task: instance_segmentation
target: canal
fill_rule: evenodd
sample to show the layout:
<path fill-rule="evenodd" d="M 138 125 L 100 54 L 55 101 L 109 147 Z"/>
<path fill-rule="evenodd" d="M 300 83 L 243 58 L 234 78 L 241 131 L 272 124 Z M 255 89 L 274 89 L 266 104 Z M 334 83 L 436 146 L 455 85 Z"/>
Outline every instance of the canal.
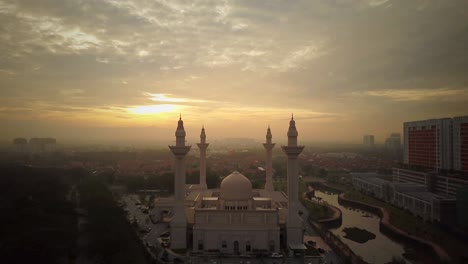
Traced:
<path fill-rule="evenodd" d="M 340 209 L 342 213 L 342 225 L 338 228 L 329 230 L 340 237 L 342 241 L 348 245 L 353 252 L 362 257 L 367 263 L 386 263 L 391 261 L 393 257 L 399 257 L 404 259 L 405 261 L 410 262 L 408 259 L 404 258 L 405 249 L 403 245 L 392 240 L 379 231 L 379 216 L 356 209 L 342 206 L 338 202 L 338 194 L 334 193 L 327 193 L 319 190 L 315 190 L 315 196 L 320 198 L 327 203 Z M 375 238 L 363 243 L 356 242 L 345 237 L 346 233 L 342 230 L 346 228 L 352 228 L 355 227 L 366 230 L 374 234 Z"/>

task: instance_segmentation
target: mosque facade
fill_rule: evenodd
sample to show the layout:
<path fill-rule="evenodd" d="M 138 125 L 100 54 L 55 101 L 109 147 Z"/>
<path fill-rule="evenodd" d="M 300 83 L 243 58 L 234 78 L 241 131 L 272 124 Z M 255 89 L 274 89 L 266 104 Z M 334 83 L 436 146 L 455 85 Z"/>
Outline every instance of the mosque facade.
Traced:
<path fill-rule="evenodd" d="M 281 147 L 288 158 L 287 164 L 288 194 L 273 190 L 272 177 L 272 150 L 274 145 L 270 128 L 267 129 L 266 141 L 264 145 L 266 152 L 266 172 L 265 187 L 261 189 L 253 189 L 250 180 L 239 172 L 235 171 L 223 179 L 218 189 L 208 189 L 206 183 L 206 151 L 207 147 L 205 129 L 202 129 L 198 146 L 200 150 L 200 184 L 188 187 L 185 183 L 185 158 L 191 147 L 185 145 L 185 131 L 180 117 L 176 133 L 176 145 L 168 147 L 174 155 L 175 165 L 175 194 L 173 199 L 160 199 L 155 202 L 155 208 L 172 210 L 173 216 L 170 222 L 171 234 L 171 249 L 187 248 L 194 252 L 218 252 L 222 254 L 249 254 L 259 252 L 279 252 L 286 248 L 290 251 L 303 250 L 303 227 L 298 212 L 298 178 L 297 157 L 302 152 L 303 146 L 297 146 L 297 132 L 294 119 L 291 117 L 288 133 L 288 145 Z"/>

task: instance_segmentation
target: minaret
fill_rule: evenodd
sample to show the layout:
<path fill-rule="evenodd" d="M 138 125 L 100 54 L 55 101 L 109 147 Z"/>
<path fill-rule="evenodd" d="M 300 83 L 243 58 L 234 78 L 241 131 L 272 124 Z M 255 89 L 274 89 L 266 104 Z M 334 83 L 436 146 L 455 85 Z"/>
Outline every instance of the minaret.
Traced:
<path fill-rule="evenodd" d="M 197 144 L 200 150 L 200 172 L 199 185 L 201 189 L 205 190 L 207 189 L 206 174 L 206 151 L 209 144 L 210 143 L 206 143 L 206 136 L 204 126 L 203 126 L 201 131 L 200 138 L 200 143 Z"/>
<path fill-rule="evenodd" d="M 176 146 L 169 146 L 169 147 L 175 158 L 175 195 L 174 214 L 170 224 L 171 228 L 171 248 L 176 249 L 186 248 L 187 244 L 186 233 L 187 235 L 187 223 L 184 205 L 185 201 L 185 181 L 186 177 L 185 168 L 185 158 L 191 147 L 185 145 L 185 138 L 186 134 L 184 129 L 183 122 L 180 115 L 177 129 L 175 133 L 176 139 Z"/>
<path fill-rule="evenodd" d="M 270 126 L 268 126 L 266 137 L 266 143 L 263 144 L 266 151 L 266 160 L 265 164 L 266 168 L 266 175 L 265 190 L 269 192 L 273 192 L 274 190 L 273 186 L 272 173 L 272 149 L 274 148 L 275 144 L 276 143 L 272 143 L 272 136 Z"/>
<path fill-rule="evenodd" d="M 289 130 L 287 134 L 288 138 L 288 146 L 282 146 L 284 153 L 288 156 L 287 165 L 288 205 L 287 234 L 287 241 L 288 245 L 295 245 L 303 243 L 303 232 L 302 225 L 298 213 L 298 204 L 299 202 L 298 197 L 299 193 L 298 186 L 298 165 L 297 158 L 305 146 L 297 146 L 297 139 L 298 133 L 296 129 L 295 122 L 292 115 L 290 122 Z"/>

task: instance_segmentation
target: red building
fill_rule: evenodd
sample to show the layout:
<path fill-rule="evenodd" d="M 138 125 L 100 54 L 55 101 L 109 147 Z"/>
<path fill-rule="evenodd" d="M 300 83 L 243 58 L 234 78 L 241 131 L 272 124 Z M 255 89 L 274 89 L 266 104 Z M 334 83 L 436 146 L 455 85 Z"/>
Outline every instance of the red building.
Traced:
<path fill-rule="evenodd" d="M 449 170 L 453 168 L 452 137 L 452 119 L 448 118 L 442 119 L 434 119 L 410 122 L 404 122 L 404 163 L 410 165 L 437 170 Z"/>
<path fill-rule="evenodd" d="M 437 163 L 437 134 L 436 127 L 437 126 L 433 125 L 429 127 L 423 126 L 419 128 L 415 126 L 408 128 L 408 164 L 426 167 L 434 168 Z"/>

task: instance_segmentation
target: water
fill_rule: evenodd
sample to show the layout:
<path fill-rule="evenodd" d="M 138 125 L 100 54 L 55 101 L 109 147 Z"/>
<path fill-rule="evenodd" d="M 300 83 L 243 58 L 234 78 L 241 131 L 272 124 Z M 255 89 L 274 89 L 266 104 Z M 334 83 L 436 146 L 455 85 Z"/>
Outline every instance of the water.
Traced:
<path fill-rule="evenodd" d="M 328 203 L 340 209 L 342 213 L 342 225 L 336 229 L 330 229 L 331 232 L 340 237 L 342 241 L 348 245 L 353 252 L 362 257 L 367 263 L 386 263 L 391 261 L 393 256 L 405 258 L 403 256 L 405 251 L 403 245 L 395 242 L 383 234 L 379 230 L 379 217 L 375 215 L 355 209 L 342 206 L 338 204 L 338 194 L 333 194 L 325 193 L 315 189 L 315 195 Z M 355 227 L 364 229 L 375 234 L 376 238 L 361 244 L 343 237 L 346 235 L 342 230 L 347 227 Z M 408 262 L 410 260 L 404 259 Z"/>

